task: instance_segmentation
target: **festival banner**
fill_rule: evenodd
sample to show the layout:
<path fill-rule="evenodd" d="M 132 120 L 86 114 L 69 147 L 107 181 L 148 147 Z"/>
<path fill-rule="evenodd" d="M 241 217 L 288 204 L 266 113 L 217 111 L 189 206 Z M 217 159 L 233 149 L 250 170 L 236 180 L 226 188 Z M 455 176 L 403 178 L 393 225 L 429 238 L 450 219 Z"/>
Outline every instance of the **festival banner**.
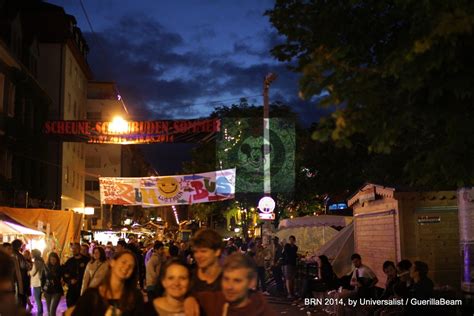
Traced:
<path fill-rule="evenodd" d="M 235 194 L 236 169 L 226 169 L 217 171 L 197 174 L 156 177 L 128 178 L 114 177 L 99 177 L 101 204 L 126 205 L 140 205 L 146 207 L 212 202 L 233 199 Z"/>
<path fill-rule="evenodd" d="M 161 143 L 183 143 L 206 142 L 214 138 L 215 134 L 220 132 L 220 120 L 214 118 L 210 119 L 182 120 L 142 121 L 127 121 L 120 118 L 110 122 L 106 121 L 76 121 L 72 120 L 50 121 L 45 122 L 43 129 L 43 133 L 51 137 L 70 142 L 84 142 L 96 144 L 138 144 Z"/>

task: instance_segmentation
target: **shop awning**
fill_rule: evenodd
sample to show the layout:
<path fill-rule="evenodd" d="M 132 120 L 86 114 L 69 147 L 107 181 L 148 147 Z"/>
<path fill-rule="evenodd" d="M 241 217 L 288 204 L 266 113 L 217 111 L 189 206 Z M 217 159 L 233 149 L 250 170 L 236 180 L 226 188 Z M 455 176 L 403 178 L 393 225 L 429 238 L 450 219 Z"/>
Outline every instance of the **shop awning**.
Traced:
<path fill-rule="evenodd" d="M 25 227 L 24 226 L 5 221 L 0 221 L 0 233 L 6 235 L 27 235 L 44 236 L 45 234 L 43 232 Z"/>

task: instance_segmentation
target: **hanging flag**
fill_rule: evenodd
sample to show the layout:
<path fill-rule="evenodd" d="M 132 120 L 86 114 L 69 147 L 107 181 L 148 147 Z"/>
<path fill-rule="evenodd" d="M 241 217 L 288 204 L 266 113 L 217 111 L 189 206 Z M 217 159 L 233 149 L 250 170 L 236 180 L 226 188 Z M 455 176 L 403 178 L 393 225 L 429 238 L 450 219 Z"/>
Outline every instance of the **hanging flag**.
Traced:
<path fill-rule="evenodd" d="M 140 205 L 146 207 L 186 204 L 192 204 L 219 201 L 233 199 L 235 194 L 235 185 L 236 173 L 235 169 L 228 169 L 224 170 L 188 175 L 181 175 L 157 177 L 126 178 L 120 177 L 99 177 L 101 204 L 126 205 Z"/>

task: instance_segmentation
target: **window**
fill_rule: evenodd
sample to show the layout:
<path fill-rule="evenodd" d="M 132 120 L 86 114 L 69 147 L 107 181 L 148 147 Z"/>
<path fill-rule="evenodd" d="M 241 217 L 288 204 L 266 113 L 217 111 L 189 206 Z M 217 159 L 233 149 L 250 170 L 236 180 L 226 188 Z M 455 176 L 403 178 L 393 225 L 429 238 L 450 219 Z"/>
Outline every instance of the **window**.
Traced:
<path fill-rule="evenodd" d="M 4 150 L 0 150 L 0 176 L 2 176 L 6 179 L 8 179 L 8 180 L 12 178 L 12 163 L 13 157 L 11 152 L 3 149 Z"/>
<path fill-rule="evenodd" d="M 0 113 L 2 113 L 4 109 L 4 89 L 5 77 L 3 73 L 0 73 Z"/>
<path fill-rule="evenodd" d="M 66 112 L 69 112 L 71 108 L 71 95 L 68 91 L 68 98 L 66 108 Z"/>
<path fill-rule="evenodd" d="M 16 93 L 15 85 L 11 83 L 9 85 L 8 97 L 7 110 L 7 115 L 11 117 L 13 117 L 15 113 L 14 109 L 15 107 L 15 91 Z"/>
<path fill-rule="evenodd" d="M 99 120 L 99 122 L 102 118 L 102 113 L 100 112 L 87 112 L 87 119 L 90 120 Z"/>
<path fill-rule="evenodd" d="M 87 156 L 86 159 L 86 168 L 100 168 L 101 166 L 101 157 L 99 156 Z"/>
<path fill-rule="evenodd" d="M 88 191 L 99 191 L 100 186 L 99 185 L 99 181 L 95 180 L 86 180 L 85 183 L 85 190 Z"/>

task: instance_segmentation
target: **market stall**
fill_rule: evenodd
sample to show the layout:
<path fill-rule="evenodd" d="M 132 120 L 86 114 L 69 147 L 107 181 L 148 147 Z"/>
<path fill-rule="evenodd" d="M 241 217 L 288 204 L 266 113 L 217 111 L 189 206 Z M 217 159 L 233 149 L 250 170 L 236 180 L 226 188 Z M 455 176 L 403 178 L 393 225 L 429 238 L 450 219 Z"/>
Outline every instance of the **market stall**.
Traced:
<path fill-rule="evenodd" d="M 4 218 L 11 219 L 15 222 L 27 228 L 40 230 L 45 233 L 47 251 L 56 251 L 64 261 L 70 254 L 70 242 L 80 242 L 80 231 L 82 223 L 82 214 L 78 214 L 71 211 L 56 210 L 20 208 L 0 207 L 0 214 Z"/>
<path fill-rule="evenodd" d="M 0 220 L 0 240 L 3 242 L 11 242 L 16 239 L 20 239 L 26 244 L 28 249 L 38 249 L 42 252 L 46 249 L 46 244 L 45 233 L 40 231 L 28 228 L 11 222 Z"/>

